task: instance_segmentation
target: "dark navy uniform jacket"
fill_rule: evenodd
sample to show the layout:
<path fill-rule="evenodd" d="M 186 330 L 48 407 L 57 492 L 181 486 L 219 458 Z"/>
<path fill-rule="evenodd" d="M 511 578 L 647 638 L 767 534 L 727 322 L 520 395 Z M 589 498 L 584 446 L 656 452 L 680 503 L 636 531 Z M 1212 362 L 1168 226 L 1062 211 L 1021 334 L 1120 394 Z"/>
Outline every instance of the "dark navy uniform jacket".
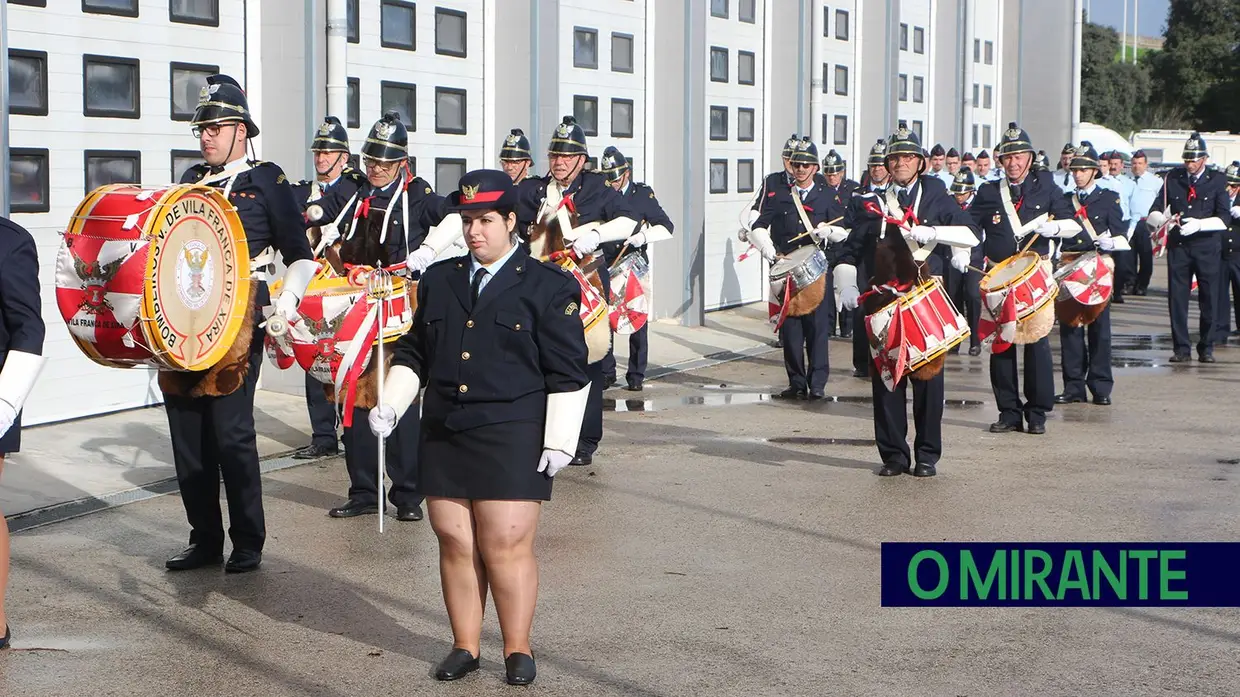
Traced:
<path fill-rule="evenodd" d="M 836 263 L 857 266 L 859 279 L 867 278 L 869 272 L 874 266 L 874 257 L 878 242 L 882 235 L 884 227 L 880 216 L 866 209 L 865 204 L 871 202 L 877 205 L 884 196 L 883 189 L 876 191 L 867 186 L 864 190 L 858 188 L 849 198 L 842 227 L 849 229 L 849 236 L 841 245 L 836 257 Z"/>
<path fill-rule="evenodd" d="M 1223 247 L 1222 251 L 1224 257 L 1230 257 L 1232 254 L 1240 252 L 1240 219 L 1233 218 L 1227 229 L 1223 234 Z M 1230 198 L 1230 193 L 1226 193 L 1230 206 L 1234 206 L 1240 203 L 1240 195 L 1233 199 Z"/>
<path fill-rule="evenodd" d="M 976 235 L 978 234 L 980 243 L 976 246 L 972 248 L 970 258 L 970 265 L 977 269 L 983 269 L 985 256 L 984 245 L 982 238 L 984 227 L 982 218 L 983 214 L 974 205 L 976 202 L 976 193 L 974 197 L 960 207 L 969 214 L 973 221 Z"/>
<path fill-rule="evenodd" d="M 337 218 L 357 192 L 368 185 L 365 175 L 357 170 L 346 167 L 336 181 L 323 188 L 320 196 L 317 200 L 310 201 L 313 188 L 322 186 L 316 181 L 304 180 L 293 186 L 294 194 L 304 213 L 311 203 L 318 205 L 324 213 L 317 219 L 305 219 L 305 226 L 310 227 L 329 224 Z"/>
<path fill-rule="evenodd" d="M 1128 227 L 1124 220 L 1118 192 L 1095 185 L 1093 191 L 1086 196 L 1075 192 L 1097 236 L 1109 232 L 1114 237 L 1126 237 Z M 1077 220 L 1081 222 L 1082 231 L 1072 238 L 1063 238 L 1062 252 L 1082 252 L 1095 250 L 1096 245 L 1085 228 L 1082 218 L 1078 215 Z M 1063 198 L 1076 210 L 1073 204 L 1073 193 L 1066 193 Z"/>
<path fill-rule="evenodd" d="M 1008 217 L 1002 201 L 999 187 L 1008 186 L 1008 179 L 983 182 L 980 187 L 972 207 L 983 223 L 985 257 L 992 263 L 998 263 L 1014 255 L 1030 241 L 1027 237 L 1017 241 L 1011 228 L 1008 224 Z M 1074 211 L 1049 171 L 1030 171 L 1012 199 L 1021 225 L 1049 212 L 1053 220 L 1064 220 L 1074 218 Z M 1050 253 L 1050 240 L 1031 231 L 1027 234 L 1037 236 L 1029 249 L 1044 256 Z"/>
<path fill-rule="evenodd" d="M 963 210 L 947 190 L 946 184 L 940 179 L 932 175 L 923 174 L 918 177 L 911 186 L 908 194 L 910 203 L 917 202 L 917 208 L 914 212 L 918 224 L 928 226 L 967 226 L 979 240 L 981 236 L 974 222 L 974 218 Z M 953 248 L 944 244 L 937 244 L 925 261 L 932 275 L 944 275 L 949 264 Z M 889 180 L 892 187 L 899 189 L 899 185 L 893 180 Z M 920 191 L 920 202 L 917 199 Z"/>
<path fill-rule="evenodd" d="M 751 208 L 754 210 L 761 212 L 765 207 L 769 201 L 768 194 L 771 192 L 782 191 L 786 191 L 791 187 L 792 177 L 785 170 L 768 174 L 763 181 L 761 190 L 758 197 Z"/>
<path fill-rule="evenodd" d="M 0 368 L 11 351 L 19 351 L 42 356 L 45 336 L 45 326 L 41 314 L 41 299 L 37 248 L 32 235 L 22 227 L 0 216 Z"/>
<path fill-rule="evenodd" d="M 807 235 L 795 241 L 790 241 L 806 231 L 794 201 L 791 188 L 777 186 L 764 192 L 761 213 L 752 228 L 767 228 L 777 253 L 786 254 L 802 246 L 814 244 L 813 236 Z M 812 187 L 801 200 L 812 226 L 844 216 L 844 207 L 839 203 L 835 193 L 819 182 L 813 180 Z"/>
<path fill-rule="evenodd" d="M 405 261 L 409 253 L 420 247 L 430 228 L 439 224 L 449 214 L 446 198 L 435 193 L 429 184 L 420 177 L 414 177 L 409 183 L 404 195 L 408 196 L 408 230 L 404 229 L 402 201 L 396 200 L 388 217 L 388 229 L 385 241 L 380 245 L 385 211 L 400 188 L 399 178 L 379 189 L 367 183 L 360 192 L 357 199 L 341 223 L 340 255 L 343 263 L 376 266 L 389 266 Z M 359 216 L 353 238 L 348 238 L 353 219 Z"/>
<path fill-rule="evenodd" d="M 670 231 L 674 231 L 674 225 L 659 203 L 652 188 L 642 183 L 631 182 L 626 192 L 618 192 L 630 206 L 638 223 L 634 233 L 640 230 L 643 222 L 650 226 L 663 225 Z M 604 243 L 600 248 L 604 256 L 605 263 L 610 267 L 623 247 L 623 242 Z M 646 251 L 646 244 L 635 249 L 645 255 Z"/>
<path fill-rule="evenodd" d="M 563 193 L 565 198 L 571 197 L 578 217 L 578 225 L 594 222 L 606 222 L 621 217 L 627 217 L 640 221 L 640 216 L 634 211 L 629 200 L 611 187 L 601 173 L 590 171 L 582 171 Z M 517 207 L 519 230 L 526 231 L 533 222 L 545 198 L 549 177 L 524 179 L 518 186 L 518 202 Z"/>
<path fill-rule="evenodd" d="M 421 419 L 457 432 L 492 424 L 519 421 L 541 421 L 545 416 L 546 394 L 578 391 L 586 385 L 587 350 L 579 308 L 582 291 L 573 277 L 554 265 L 534 260 L 520 246 L 482 290 L 476 305 L 471 300 L 471 256 L 446 260 L 431 265 L 422 276 L 417 292 L 418 304 L 411 331 L 396 341 L 392 364 L 411 368 L 426 387 Z"/>
<path fill-rule="evenodd" d="M 1182 219 L 1219 217 L 1225 224 L 1231 224 L 1230 199 L 1226 189 L 1226 177 L 1224 173 L 1204 168 L 1197 181 L 1193 183 L 1185 167 L 1176 167 L 1165 175 L 1163 189 L 1157 196 L 1149 212 L 1160 211 L 1170 217 L 1178 213 Z M 1178 226 L 1171 226 L 1168 238 L 1168 248 L 1199 240 L 1208 240 L 1214 237 L 1214 231 L 1200 231 L 1190 236 L 1181 236 Z"/>

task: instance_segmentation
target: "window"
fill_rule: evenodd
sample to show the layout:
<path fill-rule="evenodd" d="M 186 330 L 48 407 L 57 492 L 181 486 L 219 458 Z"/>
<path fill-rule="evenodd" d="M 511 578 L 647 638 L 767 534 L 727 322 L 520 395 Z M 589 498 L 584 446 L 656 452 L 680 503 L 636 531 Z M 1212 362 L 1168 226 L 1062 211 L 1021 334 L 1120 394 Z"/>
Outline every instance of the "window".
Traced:
<path fill-rule="evenodd" d="M 435 180 L 434 187 L 437 192 L 451 192 L 457 190 L 461 179 L 467 171 L 466 159 L 442 158 L 435 158 Z"/>
<path fill-rule="evenodd" d="M 750 159 L 740 159 L 737 163 L 737 191 L 741 193 L 754 192 L 754 160 Z"/>
<path fill-rule="evenodd" d="M 750 23 L 756 23 L 756 4 L 755 0 L 739 0 L 738 18 L 741 22 Z"/>
<path fill-rule="evenodd" d="M 913 79 L 913 102 L 918 103 L 924 102 L 924 78 L 920 76 L 915 76 Z"/>
<path fill-rule="evenodd" d="M 141 152 L 134 151 L 86 150 L 84 154 L 85 168 L 85 190 L 87 194 L 101 186 L 120 183 L 129 184 L 140 184 L 141 176 Z"/>
<path fill-rule="evenodd" d="M 435 97 L 436 107 L 436 123 L 435 132 L 446 134 L 466 134 L 467 94 L 463 89 L 436 87 Z"/>
<path fill-rule="evenodd" d="M 906 52 L 908 49 L 909 38 L 908 33 L 909 28 L 907 24 L 901 23 L 899 26 L 899 49 Z"/>
<path fill-rule="evenodd" d="M 836 65 L 835 68 L 834 92 L 838 95 L 848 95 L 848 69 L 846 66 Z"/>
<path fill-rule="evenodd" d="M 171 0 L 169 4 L 169 18 L 171 22 L 195 24 L 219 27 L 219 0 Z"/>
<path fill-rule="evenodd" d="M 822 75 L 821 79 L 822 83 L 822 91 L 824 94 L 829 92 L 829 80 L 828 76 L 829 70 L 829 65 L 823 62 L 822 67 Z"/>
<path fill-rule="evenodd" d="M 417 157 L 407 157 L 407 161 L 410 169 L 410 173 L 414 176 L 418 176 L 417 171 Z M 456 186 L 451 187 L 455 190 Z M 458 182 L 459 185 L 459 179 Z"/>
<path fill-rule="evenodd" d="M 573 99 L 573 109 L 574 117 L 586 136 L 598 136 L 598 101 L 596 97 L 575 95 Z"/>
<path fill-rule="evenodd" d="M 381 81 L 381 103 L 380 114 L 385 113 L 392 109 L 400 114 L 401 120 L 407 130 L 412 131 L 416 130 L 416 84 Z"/>
<path fill-rule="evenodd" d="M 724 159 L 711 159 L 709 163 L 709 189 L 710 193 L 728 193 L 728 160 Z"/>
<path fill-rule="evenodd" d="M 906 74 L 899 74 L 898 79 L 898 97 L 899 101 L 908 101 L 908 78 Z"/>
<path fill-rule="evenodd" d="M 10 163 L 11 213 L 43 213 L 50 211 L 49 198 L 49 170 L 48 149 L 10 148 Z"/>
<path fill-rule="evenodd" d="M 347 111 L 346 126 L 349 128 L 360 128 L 360 82 L 359 78 L 347 78 Z"/>
<path fill-rule="evenodd" d="M 742 107 L 738 109 L 738 141 L 751 142 L 755 140 L 755 134 L 756 130 L 755 125 L 755 110 L 752 108 L 746 108 Z"/>
<path fill-rule="evenodd" d="M 414 3 L 403 0 L 382 0 L 381 13 L 381 47 L 410 50 L 416 50 L 416 20 Z"/>
<path fill-rule="evenodd" d="M 170 116 L 173 121 L 191 121 L 196 108 L 199 93 L 206 84 L 206 78 L 219 72 L 218 66 L 171 62 L 170 67 Z"/>
<path fill-rule="evenodd" d="M 729 15 L 728 0 L 711 0 L 711 15 L 715 17 L 728 18 Z"/>
<path fill-rule="evenodd" d="M 983 135 L 983 139 L 982 147 L 987 148 L 991 147 L 992 143 L 991 144 L 992 127 L 989 125 L 983 125 L 982 130 Z"/>
<path fill-rule="evenodd" d="M 346 13 L 347 19 L 347 42 L 356 44 L 360 42 L 359 17 L 360 12 L 359 7 L 359 0 L 348 0 Z"/>
<path fill-rule="evenodd" d="M 754 85 L 756 81 L 755 74 L 756 57 L 754 53 L 747 51 L 738 51 L 738 83 L 744 85 Z"/>
<path fill-rule="evenodd" d="M 729 61 L 728 50 L 722 47 L 710 47 L 710 71 L 711 81 L 718 82 L 728 82 Z"/>
<path fill-rule="evenodd" d="M 170 160 L 172 182 L 180 182 L 182 177 L 187 169 L 203 161 L 202 157 L 198 151 L 190 150 L 172 150 Z"/>
<path fill-rule="evenodd" d="M 983 107 L 988 109 L 992 108 L 992 98 L 993 94 L 991 85 L 985 85 L 983 95 L 984 93 Z"/>
<path fill-rule="evenodd" d="M 847 135 L 848 131 L 848 119 L 846 115 L 838 115 L 834 117 L 834 127 L 833 140 L 835 145 L 845 145 L 848 141 Z"/>
<path fill-rule="evenodd" d="M 83 56 L 83 115 L 88 116 L 126 118 L 140 118 L 139 62 L 135 59 L 117 58 L 87 54 Z"/>
<path fill-rule="evenodd" d="M 831 12 L 829 7 L 823 6 L 823 13 L 822 23 L 823 31 L 823 37 L 830 37 L 829 28 L 829 21 Z"/>
<path fill-rule="evenodd" d="M 436 54 L 460 57 L 467 57 L 467 49 L 466 12 L 441 8 L 436 7 L 435 12 L 435 32 Z"/>
<path fill-rule="evenodd" d="M 598 65 L 597 54 L 597 31 L 593 29 L 574 28 L 574 67 L 593 69 L 597 69 Z"/>
<path fill-rule="evenodd" d="M 137 17 L 139 13 L 138 6 L 138 0 L 82 0 L 82 11 L 88 13 L 109 14 L 130 17 Z"/>
<path fill-rule="evenodd" d="M 922 138 L 923 132 L 923 122 L 918 120 L 914 120 L 911 125 L 911 129 L 913 133 L 917 136 L 919 140 Z"/>
<path fill-rule="evenodd" d="M 977 124 L 973 124 L 971 129 L 972 137 L 972 147 L 976 149 L 979 145 L 979 127 Z"/>
<path fill-rule="evenodd" d="M 619 138 L 632 138 L 634 125 L 634 102 L 630 99 L 612 98 L 611 103 L 611 136 Z"/>
<path fill-rule="evenodd" d="M 612 33 L 611 38 L 611 68 L 613 72 L 634 73 L 634 41 L 633 36 L 628 34 Z"/>
<path fill-rule="evenodd" d="M 724 106 L 710 106 L 710 140 L 715 141 L 726 141 L 728 138 L 728 107 Z"/>
<path fill-rule="evenodd" d="M 981 43 L 980 39 L 974 39 L 973 46 L 973 59 L 975 63 L 981 63 Z"/>
<path fill-rule="evenodd" d="M 985 41 L 985 64 L 989 65 L 993 65 L 994 55 L 994 45 L 992 41 Z"/>
<path fill-rule="evenodd" d="M 980 101 L 979 96 L 980 92 L 980 88 L 978 84 L 974 83 L 972 87 L 972 106 L 976 108 L 980 106 Z"/>
<path fill-rule="evenodd" d="M 588 157 L 583 167 L 584 171 L 596 171 L 598 168 L 598 161 L 596 157 Z"/>
<path fill-rule="evenodd" d="M 46 0 L 7 0 L 9 4 L 13 4 L 36 7 L 46 7 Z"/>
<path fill-rule="evenodd" d="M 920 27 L 914 27 L 913 38 L 913 49 L 914 53 L 921 54 L 925 54 L 924 28 Z"/>
<path fill-rule="evenodd" d="M 831 133 L 831 117 L 827 114 L 822 114 L 822 118 L 821 122 L 822 126 L 822 131 L 821 142 L 825 144 L 829 142 L 829 138 Z"/>
<path fill-rule="evenodd" d="M 8 51 L 9 105 L 9 113 L 14 114 L 41 115 L 46 116 L 48 112 L 48 73 L 46 52 L 11 49 Z"/>

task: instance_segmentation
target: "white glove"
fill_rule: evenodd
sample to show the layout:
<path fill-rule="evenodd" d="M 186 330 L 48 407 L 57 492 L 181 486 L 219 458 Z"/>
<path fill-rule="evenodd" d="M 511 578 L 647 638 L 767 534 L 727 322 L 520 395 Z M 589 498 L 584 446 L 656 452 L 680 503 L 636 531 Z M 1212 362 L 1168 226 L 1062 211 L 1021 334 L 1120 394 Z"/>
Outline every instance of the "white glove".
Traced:
<path fill-rule="evenodd" d="M 420 273 L 424 272 L 437 256 L 435 250 L 424 244 L 416 250 L 409 254 L 406 260 L 406 267 L 409 272 L 414 273 Z"/>
<path fill-rule="evenodd" d="M 1201 220 L 1193 218 L 1181 219 L 1179 228 L 1182 235 L 1187 236 L 1194 234 L 1202 229 L 1202 224 Z"/>
<path fill-rule="evenodd" d="M 769 231 L 765 228 L 754 228 L 748 233 L 749 242 L 758 249 L 764 259 L 769 262 L 774 262 L 776 258 L 776 250 L 770 237 Z"/>
<path fill-rule="evenodd" d="M 839 300 L 841 308 L 845 310 L 851 310 L 857 307 L 860 293 L 856 283 L 857 271 L 855 265 L 841 263 L 836 265 L 833 272 L 835 286 L 839 289 Z"/>
<path fill-rule="evenodd" d="M 967 273 L 971 255 L 971 250 L 967 248 L 958 248 L 953 251 L 951 259 L 951 266 L 961 273 Z"/>
<path fill-rule="evenodd" d="M 387 405 L 381 405 L 370 409 L 368 416 L 369 426 L 372 432 L 376 437 L 385 438 L 393 432 L 397 422 L 398 417 L 394 408 Z"/>
<path fill-rule="evenodd" d="M 290 322 L 298 315 L 297 311 L 299 303 L 299 299 L 297 295 L 287 289 L 281 292 L 274 305 L 274 311 Z"/>
<path fill-rule="evenodd" d="M 908 233 L 908 236 L 921 245 L 925 245 L 934 240 L 936 235 L 933 227 L 918 225 L 911 228 Z"/>
<path fill-rule="evenodd" d="M 544 472 L 549 477 L 554 477 L 556 473 L 567 467 L 573 458 L 572 455 L 556 449 L 543 449 L 537 470 L 539 472 Z"/>
<path fill-rule="evenodd" d="M 626 240 L 626 244 L 631 248 L 637 248 L 646 245 L 647 239 L 644 232 L 637 232 Z"/>
<path fill-rule="evenodd" d="M 572 250 L 579 256 L 584 257 L 593 253 L 599 246 L 601 242 L 600 235 L 597 230 L 592 230 L 578 237 L 572 244 Z"/>
<path fill-rule="evenodd" d="M 1230 210 L 1230 215 L 1234 218 L 1240 218 L 1240 206 L 1233 206 Z"/>
<path fill-rule="evenodd" d="M 1147 215 L 1146 222 L 1153 231 L 1163 226 L 1166 222 L 1168 218 L 1162 211 L 1152 211 Z"/>
<path fill-rule="evenodd" d="M 859 288 L 855 285 L 841 287 L 840 294 L 840 305 L 843 310 L 853 310 L 858 307 L 860 294 Z"/>
<path fill-rule="evenodd" d="M 1056 238 L 1061 236 L 1061 230 L 1059 225 L 1057 225 L 1055 221 L 1046 221 L 1039 225 L 1034 231 L 1035 233 L 1048 238 Z"/>
<path fill-rule="evenodd" d="M 827 241 L 832 244 L 841 242 L 847 239 L 849 235 L 849 230 L 838 226 L 831 226 L 831 230 L 827 237 Z"/>
<path fill-rule="evenodd" d="M 1115 246 L 1115 240 L 1110 234 L 1099 235 L 1097 239 L 1097 245 L 1100 250 L 1110 252 L 1114 250 Z"/>
<path fill-rule="evenodd" d="M 17 418 L 17 412 L 15 408 L 6 401 L 0 400 L 0 436 L 5 435 L 14 424 Z"/>

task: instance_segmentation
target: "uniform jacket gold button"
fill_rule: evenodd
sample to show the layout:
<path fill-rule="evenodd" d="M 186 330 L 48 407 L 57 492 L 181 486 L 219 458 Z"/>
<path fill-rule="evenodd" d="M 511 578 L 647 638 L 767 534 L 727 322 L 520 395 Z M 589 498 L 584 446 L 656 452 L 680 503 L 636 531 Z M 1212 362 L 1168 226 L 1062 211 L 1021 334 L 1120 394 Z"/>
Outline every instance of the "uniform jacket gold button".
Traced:
<path fill-rule="evenodd" d="M 461 358 L 463 360 L 469 360 L 470 358 L 470 353 L 467 351 L 463 352 L 462 351 Z"/>
<path fill-rule="evenodd" d="M 459 388 L 459 393 L 464 393 L 468 392 L 468 386 L 464 384 L 461 384 Z"/>
<path fill-rule="evenodd" d="M 521 329 L 521 325 L 520 323 L 516 323 L 514 326 L 514 327 L 516 330 L 520 330 Z"/>
<path fill-rule="evenodd" d="M 471 328 L 475 325 L 474 324 L 473 320 L 467 320 L 466 325 L 467 328 Z"/>

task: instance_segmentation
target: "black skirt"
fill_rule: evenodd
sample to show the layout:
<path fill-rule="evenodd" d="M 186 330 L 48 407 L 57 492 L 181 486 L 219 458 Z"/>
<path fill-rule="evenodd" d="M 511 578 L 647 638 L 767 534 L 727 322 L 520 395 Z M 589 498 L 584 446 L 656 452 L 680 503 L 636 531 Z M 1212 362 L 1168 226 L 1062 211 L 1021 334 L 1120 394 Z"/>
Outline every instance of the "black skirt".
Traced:
<path fill-rule="evenodd" d="M 21 420 L 22 414 L 18 413 L 17 417 L 8 431 L 2 436 L 0 436 L 0 456 L 19 452 L 21 440 Z"/>
<path fill-rule="evenodd" d="M 498 423 L 458 432 L 444 428 L 442 424 L 424 420 L 422 424 L 419 452 L 419 491 L 423 496 L 484 500 L 550 500 L 552 479 L 537 470 L 542 450 L 544 426 L 542 420 Z"/>

